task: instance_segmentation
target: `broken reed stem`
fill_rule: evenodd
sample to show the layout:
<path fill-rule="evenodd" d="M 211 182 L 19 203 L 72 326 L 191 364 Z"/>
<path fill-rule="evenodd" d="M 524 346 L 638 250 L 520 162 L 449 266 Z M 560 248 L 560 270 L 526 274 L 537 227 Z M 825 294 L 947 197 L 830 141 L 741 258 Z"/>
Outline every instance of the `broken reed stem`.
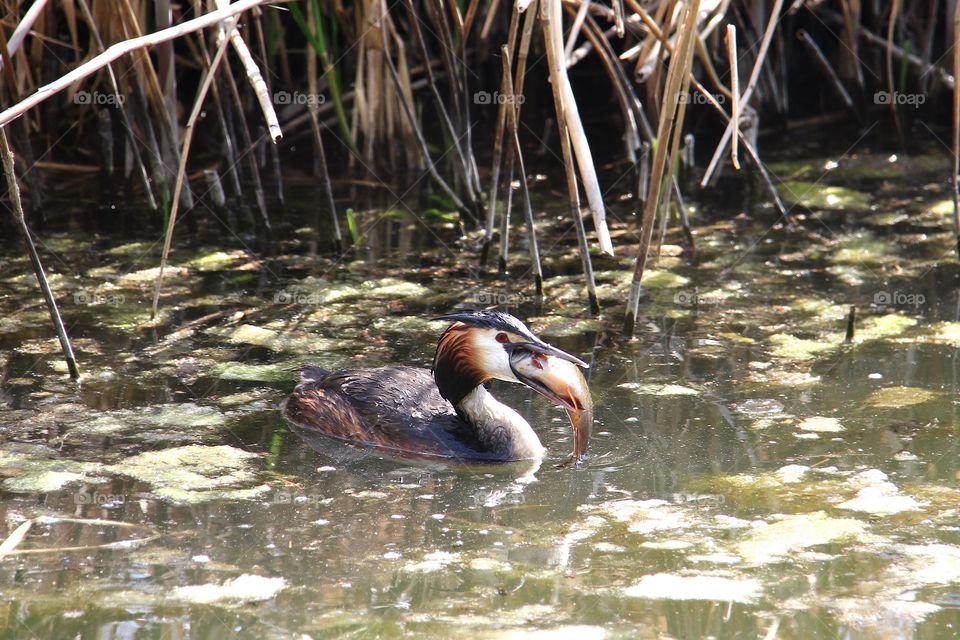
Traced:
<path fill-rule="evenodd" d="M 197 93 L 191 113 L 185 127 L 179 163 L 167 226 L 161 260 L 155 286 L 151 310 L 151 321 L 156 317 L 164 272 L 172 242 L 172 237 L 180 200 L 179 196 L 184 182 L 187 160 L 192 140 L 195 124 L 200 114 L 205 97 L 213 81 L 215 73 L 224 57 L 227 47 L 230 42 L 229 38 L 223 38 L 208 68 Z M 234 28 L 237 19 L 231 19 L 226 26 L 230 31 Z"/>
<path fill-rule="evenodd" d="M 506 179 L 505 188 L 505 198 L 503 210 L 501 214 L 500 233 L 500 250 L 498 262 L 498 271 L 501 275 L 506 274 L 509 254 L 509 234 L 510 218 L 512 210 L 513 196 L 514 155 L 512 146 L 510 146 L 507 152 L 505 172 Z"/>
<path fill-rule="evenodd" d="M 780 12 L 783 4 L 783 0 L 774 0 L 770 15 L 757 56 L 756 60 L 746 87 L 740 98 L 742 104 L 748 104 L 756 87 L 777 23 L 778 24 Z M 727 126 L 700 183 L 701 187 L 705 187 L 709 184 L 721 158 L 731 137 L 734 124 L 732 120 Z"/>
<path fill-rule="evenodd" d="M 572 24 L 570 30 L 564 50 L 564 59 L 569 63 L 577 40 L 580 34 L 584 22 L 586 18 L 591 5 L 590 0 L 581 0 L 579 7 L 574 15 L 574 19 Z M 573 10 L 568 7 L 568 12 Z"/>
<path fill-rule="evenodd" d="M 955 233 L 958 256 L 960 258 L 960 88 L 955 84 L 953 88 L 952 133 L 952 192 Z M 952 50 L 953 74 L 955 78 L 960 76 L 960 2 L 957 1 L 953 17 L 953 36 L 954 40 Z"/>
<path fill-rule="evenodd" d="M 726 41 L 730 71 L 730 88 L 732 97 L 731 104 L 731 123 L 733 127 L 733 133 L 731 141 L 731 162 L 737 171 L 741 170 L 738 155 L 740 109 L 739 76 L 737 50 L 737 41 L 736 26 L 728 23 L 726 33 Z"/>
<path fill-rule="evenodd" d="M 8 144 L 5 127 L 0 127 L 0 153 L 8 187 L 8 195 L 13 213 L 22 233 L 28 252 L 34 272 L 46 303 L 64 355 L 69 374 L 74 379 L 78 379 L 80 375 L 72 347 L 40 260 L 36 247 L 33 241 L 24 215 L 18 182 L 15 173 L 14 155 Z"/>
<path fill-rule="evenodd" d="M 774 203 L 782 217 L 785 218 L 788 224 L 792 224 L 792 220 L 779 194 L 765 165 L 760 158 L 758 153 L 750 141 L 742 132 L 738 132 L 741 142 L 746 150 L 751 160 L 758 169 L 761 175 L 772 195 Z M 723 108 L 699 81 L 695 78 L 691 77 L 691 81 L 704 96 L 707 101 L 717 112 L 725 122 L 729 122 L 729 117 Z"/>
<path fill-rule="evenodd" d="M 855 334 L 856 309 L 855 305 L 849 305 L 846 327 L 846 332 L 844 342 L 848 344 L 854 342 Z"/>
<path fill-rule="evenodd" d="M 243 66 L 251 86 L 258 101 L 270 134 L 271 140 L 275 143 L 279 142 L 283 136 L 268 88 L 263 76 L 248 47 L 237 29 L 231 29 L 228 35 L 232 45 Z M 229 0 L 217 0 L 218 9 L 229 6 Z"/>
<path fill-rule="evenodd" d="M 681 130 L 684 104 L 680 104 L 679 96 L 689 81 L 693 47 L 696 36 L 695 29 L 700 0 L 692 0 L 688 5 L 677 45 L 669 64 L 659 118 L 655 150 L 649 187 L 642 222 L 642 234 L 629 295 L 623 328 L 626 337 L 633 337 L 638 311 L 642 277 L 652 238 L 655 214 L 660 202 L 666 166 L 668 140 L 675 127 Z"/>
<path fill-rule="evenodd" d="M 857 120 L 861 120 L 853 100 L 834 68 L 834 66 L 828 59 L 811 35 L 805 29 L 800 29 L 797 33 L 797 38 L 806 46 L 813 56 L 822 71 L 830 81 L 831 85 L 837 93 L 848 109 Z"/>
<path fill-rule="evenodd" d="M 515 107 L 515 97 L 513 92 L 510 53 L 507 46 L 501 46 L 502 69 L 502 89 L 507 106 L 509 133 L 520 175 L 520 181 L 524 205 L 524 209 L 528 231 L 528 239 L 533 271 L 534 270 L 536 294 L 539 298 L 543 296 L 543 274 L 536 234 L 535 226 L 522 151 L 519 140 L 518 130 L 517 111 Z"/>
<path fill-rule="evenodd" d="M 23 114 L 27 111 L 81 80 L 95 73 L 124 55 L 148 47 L 153 46 L 214 25 L 270 0 L 238 0 L 224 9 L 219 9 L 154 33 L 129 39 L 112 45 L 104 52 L 53 81 L 39 88 L 33 94 L 0 112 L 0 127 Z"/>

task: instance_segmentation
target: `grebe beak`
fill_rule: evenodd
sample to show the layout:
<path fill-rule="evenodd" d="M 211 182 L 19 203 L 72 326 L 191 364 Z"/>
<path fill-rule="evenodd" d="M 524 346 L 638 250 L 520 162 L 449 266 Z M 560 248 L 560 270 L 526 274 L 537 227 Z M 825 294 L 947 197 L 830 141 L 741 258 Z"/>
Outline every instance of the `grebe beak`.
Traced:
<path fill-rule="evenodd" d="M 573 360 L 566 358 L 513 348 L 510 359 L 510 367 L 517 379 L 564 409 L 571 423 L 574 439 L 573 461 L 579 461 L 585 453 L 591 433 L 593 418 L 593 407 L 592 398 L 586 382 L 580 370 L 574 363 L 577 359 L 570 356 Z"/>
<path fill-rule="evenodd" d="M 512 349 L 520 349 L 560 359 L 574 364 L 584 368 L 589 368 L 589 364 L 580 359 L 541 340 L 537 339 L 532 341 L 511 343 L 507 346 Z"/>

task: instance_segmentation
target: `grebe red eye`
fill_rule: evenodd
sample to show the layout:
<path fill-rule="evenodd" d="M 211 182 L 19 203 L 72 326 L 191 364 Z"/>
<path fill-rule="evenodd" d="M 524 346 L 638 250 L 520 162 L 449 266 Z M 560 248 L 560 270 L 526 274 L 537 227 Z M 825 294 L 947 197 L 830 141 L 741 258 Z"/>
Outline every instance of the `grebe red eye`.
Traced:
<path fill-rule="evenodd" d="M 495 337 L 496 341 L 500 343 L 505 343 L 509 341 L 509 338 L 507 334 L 503 332 L 499 332 Z"/>

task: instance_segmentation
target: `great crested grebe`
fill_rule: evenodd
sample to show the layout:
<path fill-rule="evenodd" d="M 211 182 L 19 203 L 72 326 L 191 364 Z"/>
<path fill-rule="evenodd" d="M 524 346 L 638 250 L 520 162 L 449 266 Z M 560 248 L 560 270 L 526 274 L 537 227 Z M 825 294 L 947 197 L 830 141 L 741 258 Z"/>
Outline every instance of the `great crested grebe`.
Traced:
<path fill-rule="evenodd" d="M 328 371 L 314 365 L 301 368 L 301 381 L 282 407 L 285 418 L 302 429 L 319 432 L 350 443 L 375 447 L 394 454 L 417 457 L 455 459 L 461 461 L 504 461 L 541 459 L 545 450 L 530 425 L 514 410 L 496 400 L 482 385 L 492 379 L 524 383 L 566 410 L 574 432 L 573 461 L 579 460 L 585 452 L 593 419 L 592 400 L 582 375 L 575 365 L 587 367 L 583 361 L 542 341 L 515 317 L 498 311 L 476 311 L 446 315 L 436 319 L 453 321 L 439 339 L 432 368 L 393 367 Z"/>

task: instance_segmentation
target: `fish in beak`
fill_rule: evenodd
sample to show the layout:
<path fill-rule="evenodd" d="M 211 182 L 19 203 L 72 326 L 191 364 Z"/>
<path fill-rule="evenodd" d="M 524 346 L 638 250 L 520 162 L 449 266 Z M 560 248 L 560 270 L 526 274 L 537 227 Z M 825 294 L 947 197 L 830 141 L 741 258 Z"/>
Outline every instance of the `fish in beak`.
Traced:
<path fill-rule="evenodd" d="M 593 405 L 589 388 L 577 364 L 586 365 L 579 359 L 551 346 L 548 352 L 530 347 L 513 349 L 510 358 L 510 366 L 517 379 L 564 409 L 570 421 L 573 431 L 574 448 L 570 461 L 577 462 L 584 456 L 591 433 L 593 418 Z"/>

